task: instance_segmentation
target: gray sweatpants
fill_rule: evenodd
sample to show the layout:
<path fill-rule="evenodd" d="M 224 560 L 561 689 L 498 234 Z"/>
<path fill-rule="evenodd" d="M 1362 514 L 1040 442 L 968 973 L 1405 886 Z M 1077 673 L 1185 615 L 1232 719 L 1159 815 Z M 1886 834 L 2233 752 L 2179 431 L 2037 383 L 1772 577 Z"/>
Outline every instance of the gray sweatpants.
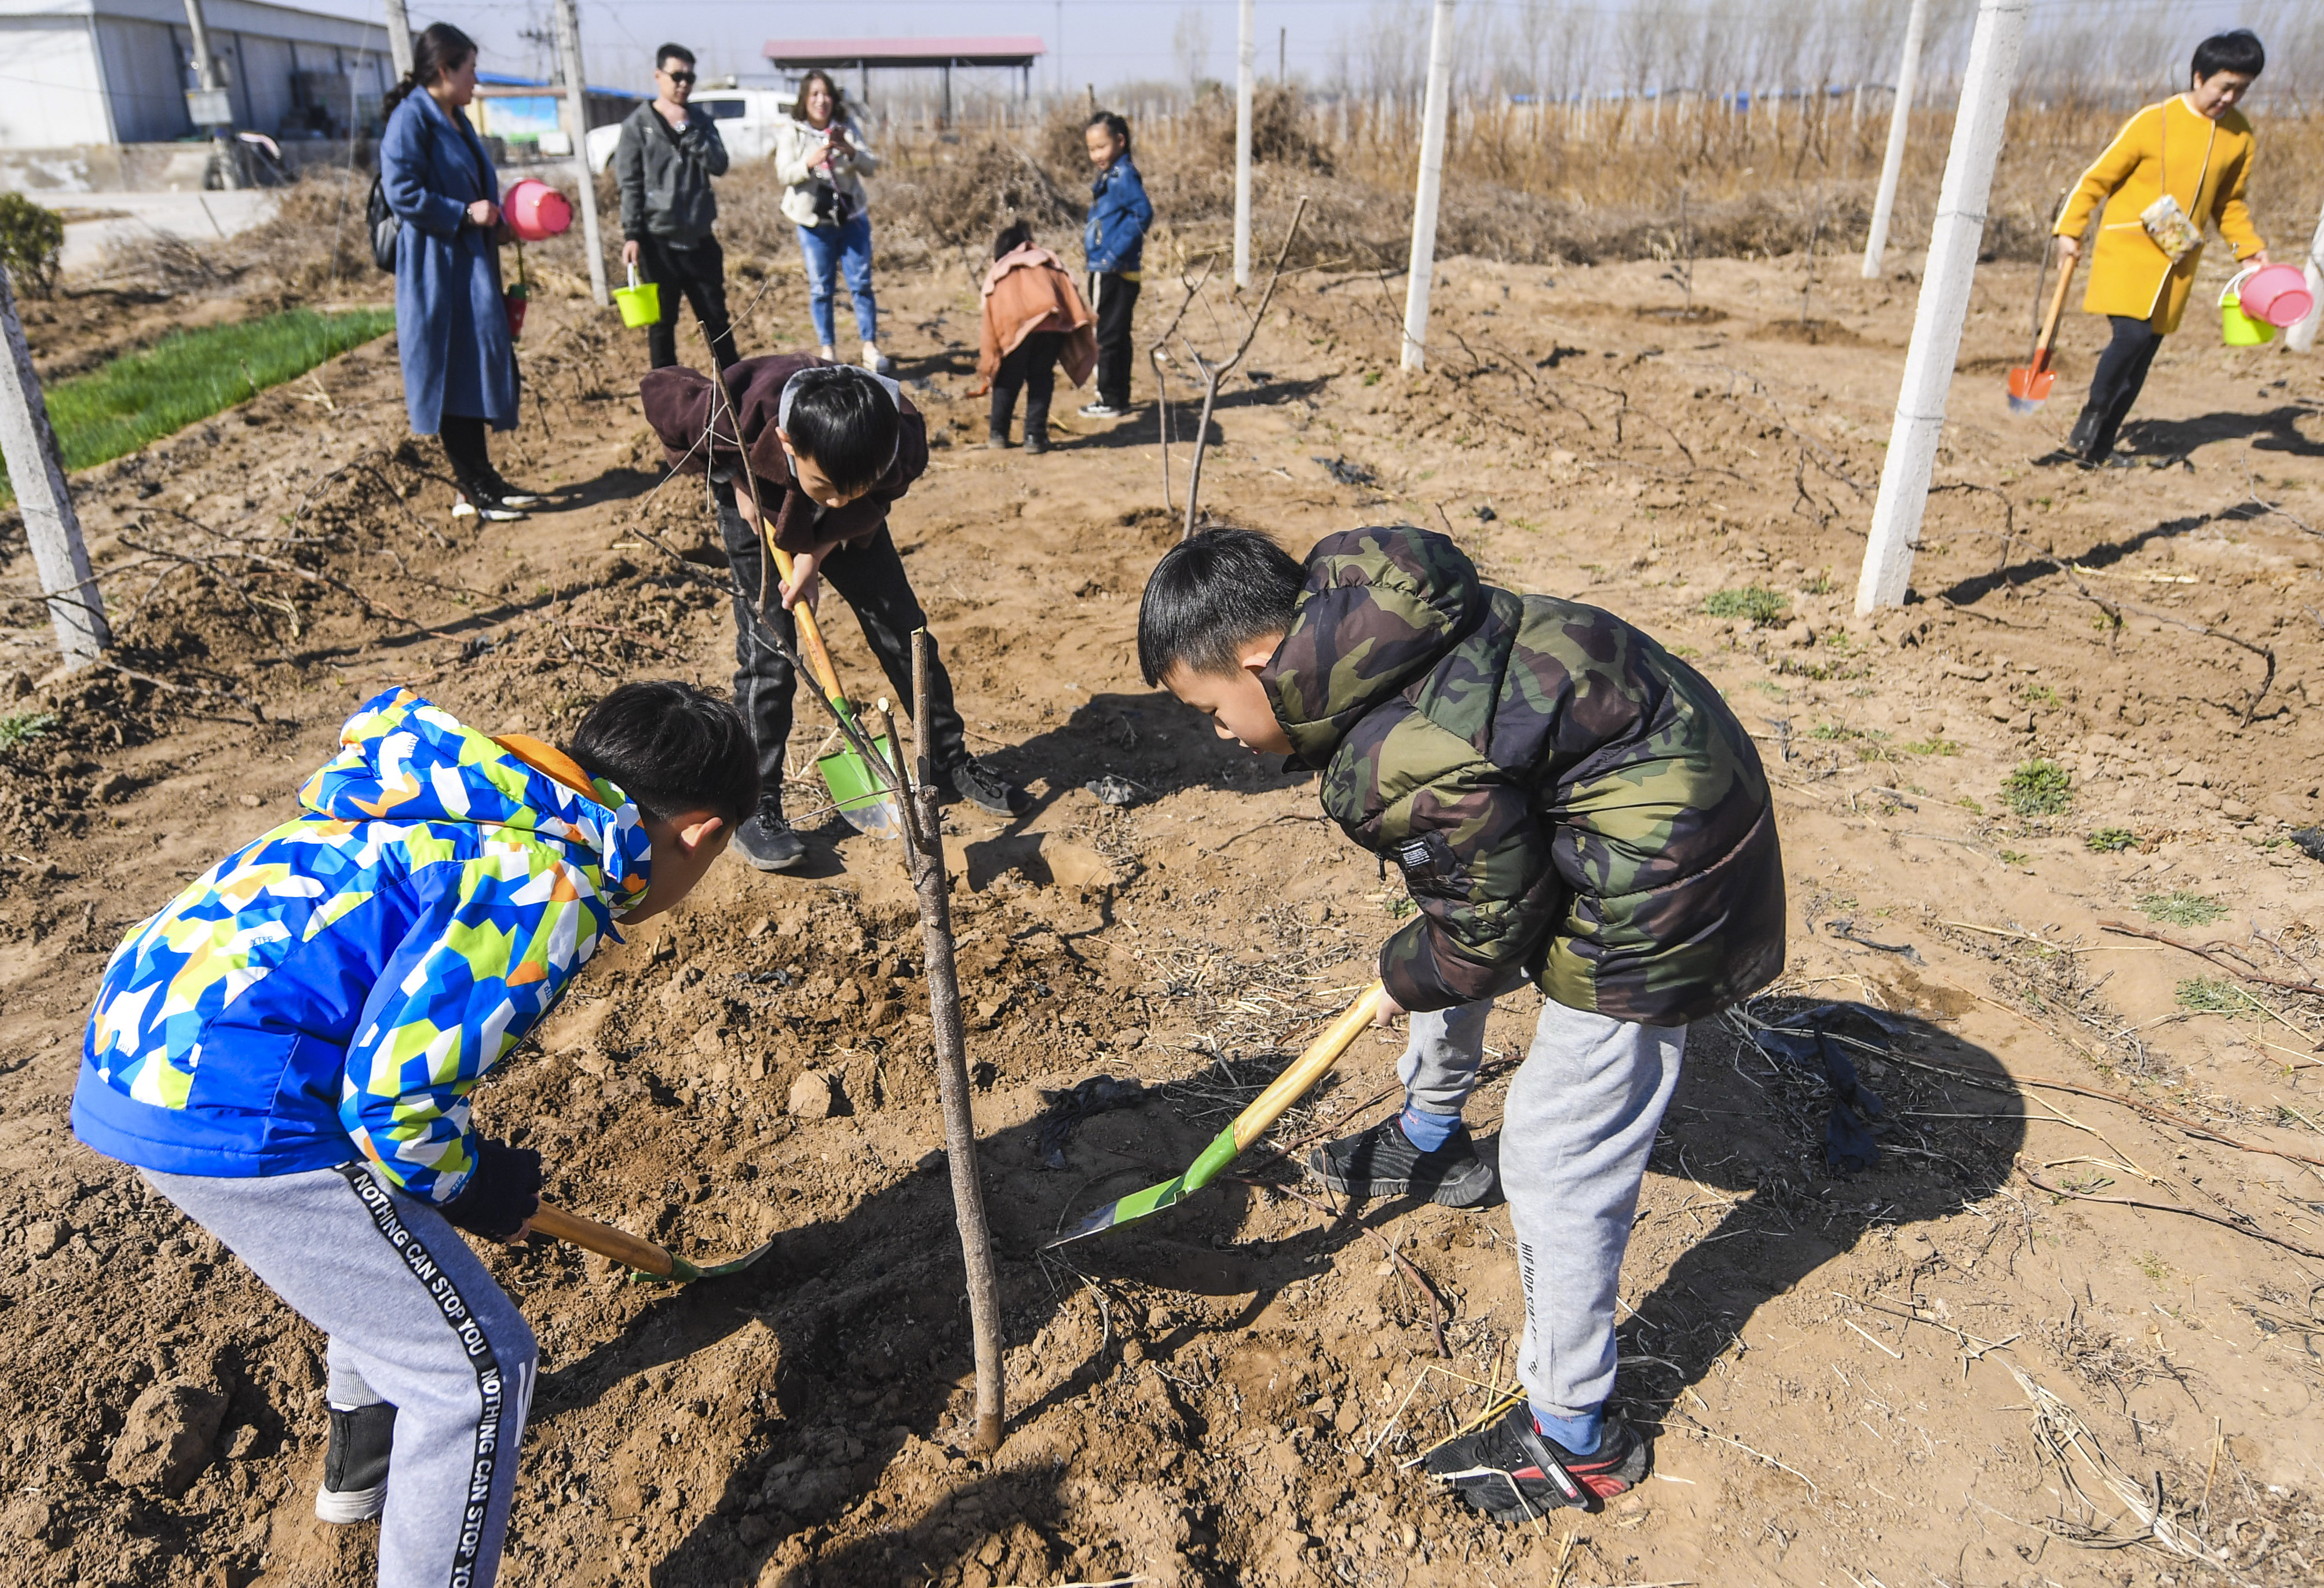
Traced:
<path fill-rule="evenodd" d="M 1510 1086 L 1500 1137 L 1499 1174 L 1511 1213 L 1526 1305 L 1526 1326 L 1517 1371 L 1535 1407 L 1561 1417 L 1581 1417 L 1603 1405 L 1615 1381 L 1617 1286 L 1647 1159 L 1679 1074 L 1687 1029 L 1623 1022 L 1546 1000 L 1529 1051 Z M 1398 1066 L 1410 1106 L 1425 1112 L 1457 1115 L 1477 1082 L 1490 1000 L 1410 1016 L 1410 1041 Z"/>
<path fill-rule="evenodd" d="M 379 1552 L 380 1588 L 491 1588 L 502 1552 L 537 1358 L 535 1336 L 457 1232 L 431 1208 L 391 1190 L 363 1164 L 249 1180 L 143 1172 L 146 1181 L 240 1257 L 284 1302 L 328 1336 L 329 1400 L 343 1407 L 387 1400 L 398 1409 Z"/>

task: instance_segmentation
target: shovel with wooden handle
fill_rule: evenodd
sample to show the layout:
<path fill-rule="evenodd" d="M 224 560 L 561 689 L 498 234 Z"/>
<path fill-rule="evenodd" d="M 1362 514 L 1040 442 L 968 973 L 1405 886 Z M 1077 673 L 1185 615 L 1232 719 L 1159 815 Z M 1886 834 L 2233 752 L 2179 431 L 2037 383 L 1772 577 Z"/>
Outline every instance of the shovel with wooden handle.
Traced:
<path fill-rule="evenodd" d="M 701 1267 L 677 1256 L 668 1249 L 610 1226 L 542 1202 L 529 1221 L 532 1232 L 583 1247 L 626 1265 L 641 1277 L 677 1283 L 732 1274 L 756 1264 L 771 1250 L 771 1239 L 744 1255 L 726 1262 Z"/>
<path fill-rule="evenodd" d="M 1209 1144 L 1186 1170 L 1175 1179 L 1126 1197 L 1095 1211 L 1073 1230 L 1044 1244 L 1046 1249 L 1065 1244 L 1143 1217 L 1171 1206 L 1203 1189 L 1317 1083 L 1373 1018 L 1375 1000 L 1383 987 L 1375 981 L 1324 1032 Z"/>
<path fill-rule="evenodd" d="M 2024 418 L 2038 411 L 2050 394 L 2056 374 L 2050 365 L 2052 344 L 2077 262 L 2070 260 L 2062 267 L 2029 364 L 2010 370 L 2007 379 L 2008 404 L 2012 415 Z"/>
<path fill-rule="evenodd" d="M 838 811 L 853 828 L 877 839 L 899 839 L 904 835 L 900 812 L 889 788 L 853 747 L 844 746 L 817 759 L 816 766 Z M 803 654 L 835 712 L 860 729 L 855 715 L 839 684 L 836 673 L 811 608 L 802 600 L 791 609 Z M 785 584 L 791 580 L 794 560 L 768 536 L 764 542 Z M 880 752 L 892 759 L 892 748 L 885 739 L 875 741 Z"/>

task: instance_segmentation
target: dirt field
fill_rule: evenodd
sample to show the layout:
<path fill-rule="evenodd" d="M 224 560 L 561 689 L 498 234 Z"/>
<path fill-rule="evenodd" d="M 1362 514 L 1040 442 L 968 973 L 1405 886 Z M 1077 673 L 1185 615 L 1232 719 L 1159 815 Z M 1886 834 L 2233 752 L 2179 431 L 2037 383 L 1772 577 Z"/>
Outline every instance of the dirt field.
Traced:
<path fill-rule="evenodd" d="M 565 1247 L 491 1256 L 544 1345 L 505 1580 L 552 1583 L 1879 1584 L 2287 1583 L 2317 1579 L 2324 1372 L 2324 999 L 2236 975 L 2316 981 L 2319 865 L 2290 835 L 2318 823 L 2324 772 L 2324 378 L 2311 359 L 2224 350 L 2202 312 L 2164 347 L 2130 437 L 2143 466 L 2089 474 L 2032 467 L 2070 424 L 2097 335 L 2071 323 L 2059 397 L 2032 423 L 2006 417 L 2001 372 L 2022 354 L 2031 269 L 1997 265 L 1981 280 L 1910 606 L 1862 623 L 1848 613 L 1914 303 L 1913 274 L 1818 280 L 1803 314 L 1799 260 L 1702 262 L 1692 318 L 1664 270 L 1443 263 L 1431 372 L 1394 370 L 1401 281 L 1322 272 L 1294 279 L 1221 407 L 1204 502 L 1299 549 L 1326 530 L 1399 519 L 1450 529 L 1498 582 L 1604 603 L 1695 658 L 1757 734 L 1777 786 L 1794 915 L 1785 978 L 1747 1012 L 1695 1029 L 1624 1271 L 1622 1410 L 1658 1430 L 1654 1478 L 1605 1511 L 1502 1531 L 1434 1494 L 1406 1464 L 1507 1381 L 1518 1309 L 1507 1210 L 1378 1206 L 1348 1221 L 1277 1156 L 1170 1216 L 1044 1259 L 1038 1244 L 1074 1214 L 1175 1170 L 1366 976 L 1402 894 L 1318 816 L 1313 784 L 1249 759 L 1138 679 L 1130 638 L 1144 573 L 1172 537 L 1148 418 L 1115 428 L 1069 418 L 1051 456 L 984 451 L 965 273 L 889 271 L 887 338 L 944 443 L 893 524 L 956 677 L 973 745 L 1039 795 L 1016 823 L 952 811 L 970 867 L 956 894 L 987 1195 L 1003 1261 L 1011 1425 L 997 1458 L 967 1455 L 968 1335 L 932 1079 L 917 925 L 898 855 L 823 818 L 807 874 L 770 879 L 729 860 L 691 904 L 604 955 L 479 1097 L 483 1124 L 544 1152 L 560 1203 L 713 1257 L 776 1238 L 758 1271 L 678 1292 L 635 1285 Z M 374 1533 L 312 1520 L 323 1444 L 319 1339 L 129 1173 L 73 1144 L 65 1119 L 89 996 L 113 943 L 216 858 L 279 820 L 356 702 L 400 682 L 481 727 L 555 735 L 612 682 L 644 674 L 724 681 L 732 638 L 697 487 L 660 477 L 633 399 L 642 343 L 551 297 L 526 330 L 531 406 L 503 466 L 561 495 L 524 526 L 454 530 L 439 454 L 407 437 L 392 343 L 377 344 L 78 483 L 123 645 L 116 671 L 54 677 L 22 533 L 8 531 L 1 696 L 54 722 L 0 753 L 0 1535 L 5 1582 L 307 1585 L 367 1583 Z M 1824 1167 L 1822 1086 L 1750 1043 L 1753 1024 L 1836 998 L 1886 1012 L 1864 1071 L 1890 1123 L 1880 1168 L 1844 1178 Z M 1388 1106 L 1397 1041 L 1370 1036 L 1273 1143 L 1294 1153 Z M 1043 1093 L 1102 1072 L 1156 1085 L 1148 1102 L 1083 1124 L 1055 1172 L 1035 1151 Z M 43 362 L 84 360 L 111 317 L 222 311 L 86 298 L 32 326 Z M 1489 1137 L 1538 1000 L 1505 1000 L 1474 1120 Z M 2004 780 L 2039 757 L 2070 781 L 2048 814 L 2015 814 Z M 1705 610 L 1718 591 L 1773 590 L 1765 624 Z M 760 324 L 798 321 L 797 267 L 776 270 Z M 831 1118 L 787 1110 L 803 1070 L 836 1087 Z M 871 688 L 869 659 L 834 602 L 841 668 Z M 1106 773 L 1134 780 L 1139 803 L 1111 810 L 1084 786 Z M 2219 945 L 2225 966 L 2098 923 Z M 1157 326 L 1175 289 L 1154 280 L 1140 320 Z M 681 568 L 639 528 L 697 549 Z M 803 704 L 798 767 L 821 737 Z"/>

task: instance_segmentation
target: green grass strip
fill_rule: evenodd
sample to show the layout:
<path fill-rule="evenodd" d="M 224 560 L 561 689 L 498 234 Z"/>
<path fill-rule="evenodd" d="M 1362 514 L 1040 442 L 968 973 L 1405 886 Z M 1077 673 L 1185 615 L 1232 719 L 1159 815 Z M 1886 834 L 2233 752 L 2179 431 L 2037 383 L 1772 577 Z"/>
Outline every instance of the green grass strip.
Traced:
<path fill-rule="evenodd" d="M 111 361 L 96 370 L 59 381 L 45 390 L 47 404 L 69 473 L 115 459 L 309 371 L 320 363 L 393 329 L 393 312 L 384 308 L 362 308 L 327 315 L 301 308 L 240 323 L 173 333 L 148 349 Z"/>

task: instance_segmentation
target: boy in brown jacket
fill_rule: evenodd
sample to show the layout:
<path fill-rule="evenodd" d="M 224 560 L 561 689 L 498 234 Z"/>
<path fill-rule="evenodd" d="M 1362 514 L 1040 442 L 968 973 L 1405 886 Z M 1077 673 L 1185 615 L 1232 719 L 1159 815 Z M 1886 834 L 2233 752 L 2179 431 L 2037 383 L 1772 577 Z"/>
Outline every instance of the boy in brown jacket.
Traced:
<path fill-rule="evenodd" d="M 805 846 L 782 816 L 781 788 L 796 679 L 790 665 L 761 637 L 754 620 L 763 575 L 761 535 L 792 559 L 766 619 L 792 644 L 790 610 L 802 601 L 814 610 L 825 579 L 849 602 L 897 700 L 916 715 L 909 636 L 927 624 L 888 529 L 888 509 L 927 468 L 926 421 L 892 379 L 798 353 L 742 359 L 722 372 L 724 398 L 701 372 L 681 365 L 650 372 L 641 382 L 644 412 L 674 470 L 708 475 L 733 576 L 737 632 L 734 695 L 757 739 L 763 786 L 759 810 L 736 831 L 733 846 L 761 870 L 788 870 L 805 859 Z M 1026 805 L 1025 792 L 968 754 L 948 671 L 933 656 L 928 718 L 938 787 L 993 814 L 1009 815 Z"/>
<path fill-rule="evenodd" d="M 1097 363 L 1095 319 L 1057 257 L 1034 244 L 1029 226 L 1020 219 L 999 234 L 993 247 L 993 261 L 983 281 L 979 374 L 991 394 L 988 447 L 1009 446 L 1011 418 L 1020 387 L 1026 398 L 1024 447 L 1031 454 L 1048 450 L 1047 423 L 1056 370 L 1061 362 L 1074 386 L 1085 385 Z"/>

